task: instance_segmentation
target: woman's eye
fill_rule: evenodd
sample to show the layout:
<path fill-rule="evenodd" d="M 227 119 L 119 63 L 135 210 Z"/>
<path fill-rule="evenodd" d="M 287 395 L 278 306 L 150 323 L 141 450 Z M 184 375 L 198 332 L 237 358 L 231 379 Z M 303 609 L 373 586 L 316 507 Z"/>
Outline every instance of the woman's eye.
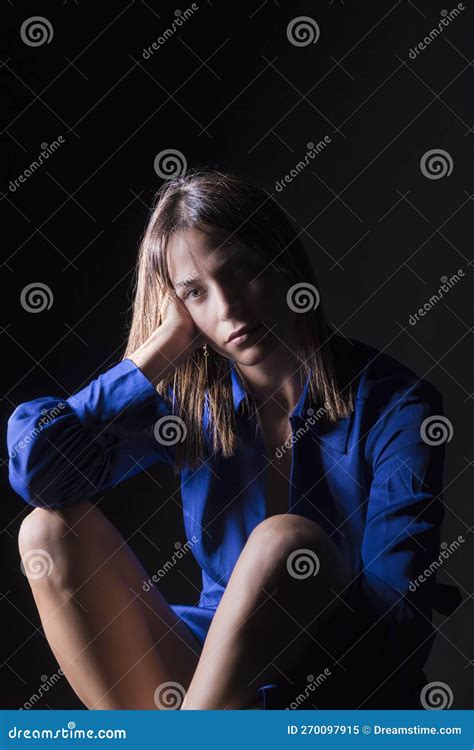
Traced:
<path fill-rule="evenodd" d="M 195 288 L 191 288 L 185 295 L 184 298 L 185 300 L 189 298 L 192 292 L 194 292 L 199 291 Z M 196 297 L 193 297 L 193 299 L 196 299 Z"/>

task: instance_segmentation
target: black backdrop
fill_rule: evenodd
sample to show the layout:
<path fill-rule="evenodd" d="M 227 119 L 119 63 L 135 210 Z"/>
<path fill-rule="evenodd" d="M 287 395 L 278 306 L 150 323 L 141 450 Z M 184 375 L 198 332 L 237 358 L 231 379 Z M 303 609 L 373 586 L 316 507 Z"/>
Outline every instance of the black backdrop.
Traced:
<path fill-rule="evenodd" d="M 427 668 L 428 679 L 446 682 L 454 694 L 453 708 L 468 708 L 467 684 L 473 670 L 468 639 L 472 560 L 472 460 L 470 383 L 472 340 L 468 287 L 470 275 L 468 216 L 472 206 L 472 123 L 471 12 L 430 0 L 361 2 L 201 2 L 176 9 L 171 3 L 131 0 L 112 4 L 69 0 L 42 5 L 12 1 L 5 5 L 9 44 L 2 67 L 11 106 L 4 108 L 4 142 L 9 158 L 1 202 L 12 238 L 3 244 L 3 297 L 10 301 L 2 323 L 3 424 L 18 403 L 43 395 L 69 395 L 122 357 L 137 248 L 154 192 L 165 178 L 155 168 L 157 154 L 172 149 L 189 168 L 208 166 L 240 172 L 261 183 L 293 218 L 318 271 L 329 319 L 346 335 L 363 340 L 401 360 L 440 389 L 453 430 L 446 461 L 444 541 L 450 542 L 462 534 L 467 541 L 444 565 L 438 580 L 458 584 L 465 600 L 452 617 L 434 616 L 439 631 Z M 21 519 L 31 510 L 9 487 L 5 462 L 2 508 L 2 620 L 4 624 L 2 669 L 3 708 L 20 708 L 57 669 L 18 561 L 17 535 Z M 176 480 L 162 464 L 120 485 L 100 500 L 100 507 L 115 522 L 152 575 L 173 552 L 177 541 L 185 542 Z M 197 603 L 200 579 L 198 567 L 188 555 L 159 584 L 170 602 Z M 43 708 L 82 707 L 63 677 L 35 706 Z M 37 315 L 26 310 L 20 295 L 29 284 L 46 284 L 52 305 Z M 313 40 L 286 31 L 299 16 L 308 16 Z M 445 277 L 451 278 L 460 268 L 464 274 L 439 301 L 429 303 Z M 44 12 L 40 34 L 28 39 L 28 19 Z M 44 150 L 50 154 L 30 175 L 25 170 Z M 428 302 L 429 311 L 413 324 L 409 318 Z M 310 147 L 327 139 L 315 158 L 306 157 Z M 180 27 L 156 43 L 181 14 Z M 419 47 L 434 28 L 441 30 Z"/>

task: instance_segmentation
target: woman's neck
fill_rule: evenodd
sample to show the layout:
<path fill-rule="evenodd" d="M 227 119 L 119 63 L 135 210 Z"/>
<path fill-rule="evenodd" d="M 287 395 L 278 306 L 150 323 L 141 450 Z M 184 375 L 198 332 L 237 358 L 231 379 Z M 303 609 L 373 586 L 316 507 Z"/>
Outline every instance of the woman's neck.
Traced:
<path fill-rule="evenodd" d="M 300 359 L 290 350 L 285 347 L 278 347 L 263 361 L 255 365 L 237 365 L 255 398 L 259 412 L 274 411 L 277 406 L 286 414 L 291 414 L 299 400 L 303 391 L 306 375 Z"/>

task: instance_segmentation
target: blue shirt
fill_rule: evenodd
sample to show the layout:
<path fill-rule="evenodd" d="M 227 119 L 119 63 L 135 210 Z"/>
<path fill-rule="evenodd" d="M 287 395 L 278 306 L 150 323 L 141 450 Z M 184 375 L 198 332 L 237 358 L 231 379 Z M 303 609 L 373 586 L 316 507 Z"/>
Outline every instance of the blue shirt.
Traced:
<path fill-rule="evenodd" d="M 425 419 L 442 416 L 442 398 L 438 390 L 392 357 L 354 339 L 340 339 L 355 384 L 355 409 L 352 415 L 329 427 L 320 416 L 320 405 L 309 402 L 308 381 L 290 418 L 292 453 L 289 512 L 313 519 L 331 536 L 352 570 L 352 582 L 344 594 L 346 601 L 366 618 L 366 622 L 377 622 L 384 615 L 390 635 L 419 627 L 424 633 L 433 607 L 449 615 L 460 601 L 458 589 L 436 583 L 432 565 L 440 556 L 440 529 L 444 514 L 441 495 L 444 452 L 444 443 L 436 445 L 422 434 Z M 172 415 L 169 407 L 149 380 L 129 358 L 113 366 L 70 397 L 45 396 L 19 404 L 8 421 L 9 475 L 11 486 L 29 505 L 59 508 L 99 494 L 159 461 L 173 465 L 175 447 L 158 442 L 153 433 L 158 418 Z M 196 470 L 181 470 L 181 492 L 185 528 L 190 547 L 202 570 L 202 593 L 196 606 L 172 605 L 202 642 L 238 557 L 252 529 L 266 517 L 264 485 L 265 456 L 261 436 L 244 407 L 244 388 L 233 363 L 229 363 L 239 442 L 236 454 L 228 460 L 216 454 Z M 209 429 L 207 403 L 203 430 Z"/>

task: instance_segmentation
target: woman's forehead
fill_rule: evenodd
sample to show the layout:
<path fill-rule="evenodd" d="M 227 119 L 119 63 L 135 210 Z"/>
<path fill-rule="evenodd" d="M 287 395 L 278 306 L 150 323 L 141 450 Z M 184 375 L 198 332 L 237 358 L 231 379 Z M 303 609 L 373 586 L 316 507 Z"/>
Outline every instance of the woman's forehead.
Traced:
<path fill-rule="evenodd" d="M 183 273 L 188 273 L 197 268 L 203 268 L 210 271 L 214 270 L 233 258 L 250 251 L 236 238 L 217 244 L 212 237 L 201 231 L 194 230 L 181 230 L 170 237 L 167 246 L 167 262 L 169 274 L 175 287 L 180 280 Z"/>

